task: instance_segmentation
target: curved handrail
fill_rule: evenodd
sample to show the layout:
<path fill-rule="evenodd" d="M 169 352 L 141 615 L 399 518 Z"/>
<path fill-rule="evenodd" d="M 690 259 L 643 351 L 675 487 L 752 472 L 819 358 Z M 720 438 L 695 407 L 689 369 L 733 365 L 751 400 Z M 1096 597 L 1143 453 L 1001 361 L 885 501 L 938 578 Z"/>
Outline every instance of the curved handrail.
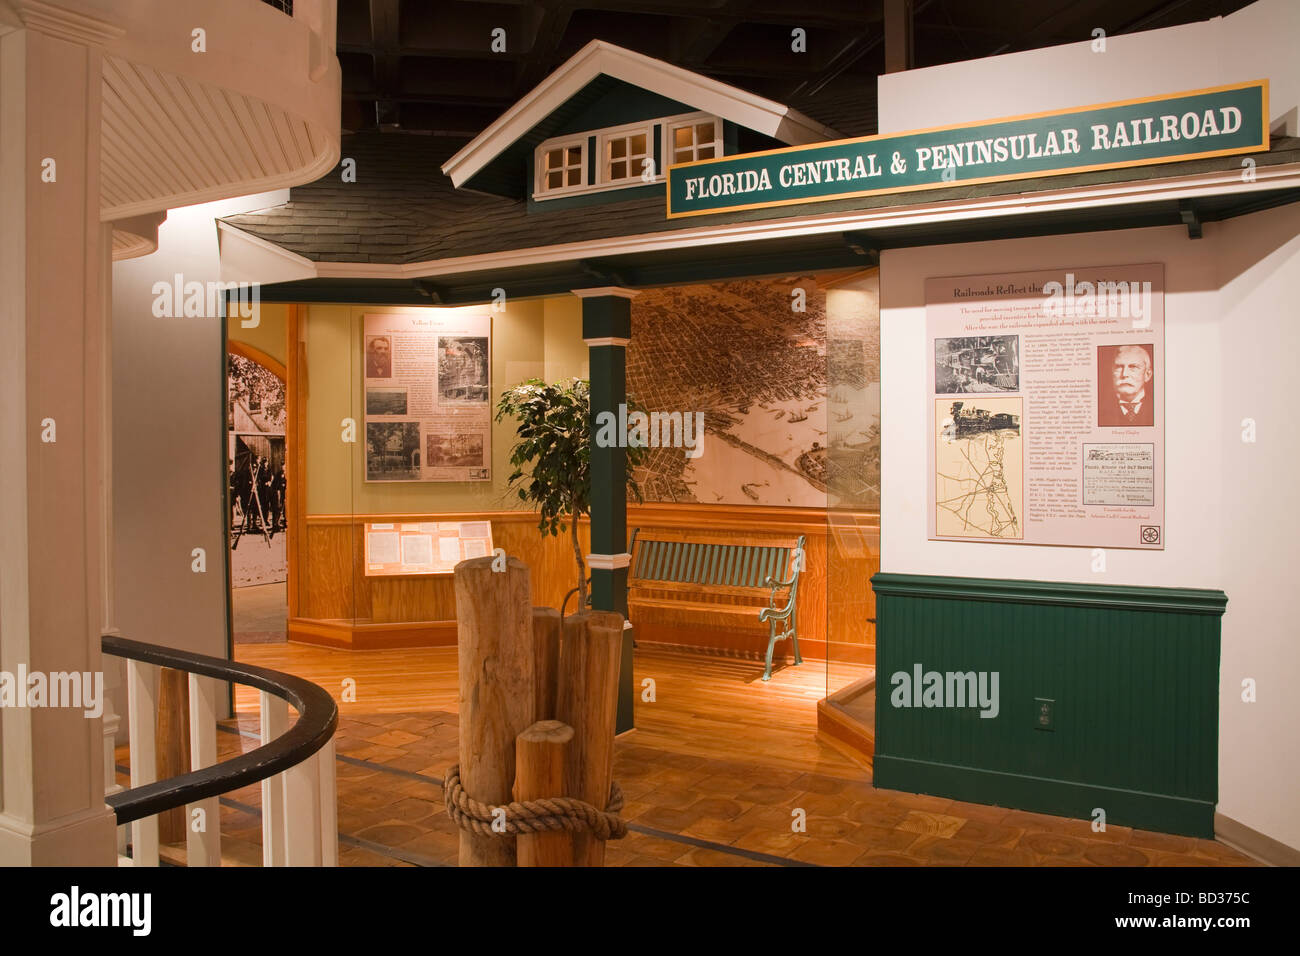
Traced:
<path fill-rule="evenodd" d="M 303 762 L 320 750 L 332 738 L 338 723 L 338 706 L 327 691 L 306 679 L 239 662 L 181 651 L 113 636 L 103 636 L 103 653 L 251 686 L 286 700 L 300 715 L 288 731 L 267 744 L 232 759 L 196 771 L 108 795 L 105 802 L 114 810 L 119 826 L 208 797 L 217 796 L 267 778 Z"/>

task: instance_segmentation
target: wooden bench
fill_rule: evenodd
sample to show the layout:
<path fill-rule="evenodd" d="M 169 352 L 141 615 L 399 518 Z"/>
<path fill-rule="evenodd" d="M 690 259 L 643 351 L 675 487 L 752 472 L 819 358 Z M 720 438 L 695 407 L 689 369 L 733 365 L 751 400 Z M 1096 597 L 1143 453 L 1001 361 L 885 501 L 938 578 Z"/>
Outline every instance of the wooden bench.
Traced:
<path fill-rule="evenodd" d="M 776 544 L 730 543 L 690 540 L 690 533 L 663 531 L 644 536 L 635 528 L 630 546 L 631 560 L 628 576 L 629 608 L 648 608 L 705 613 L 753 619 L 768 624 L 769 635 L 763 680 L 770 680 L 774 647 L 779 640 L 791 639 L 795 665 L 802 663 L 798 645 L 796 621 L 798 579 L 805 562 L 804 537 Z"/>

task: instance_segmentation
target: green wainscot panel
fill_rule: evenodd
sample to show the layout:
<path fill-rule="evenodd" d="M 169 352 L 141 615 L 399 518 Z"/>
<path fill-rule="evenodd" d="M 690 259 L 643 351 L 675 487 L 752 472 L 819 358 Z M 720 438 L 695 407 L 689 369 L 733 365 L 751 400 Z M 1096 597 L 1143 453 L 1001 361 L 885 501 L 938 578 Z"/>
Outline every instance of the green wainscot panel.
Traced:
<path fill-rule="evenodd" d="M 878 602 L 875 786 L 1084 819 L 1104 818 L 1106 823 L 1211 838 L 1217 792 L 1220 626 L 1227 599 L 1222 591 L 1108 586 L 884 574 L 871 578 Z"/>

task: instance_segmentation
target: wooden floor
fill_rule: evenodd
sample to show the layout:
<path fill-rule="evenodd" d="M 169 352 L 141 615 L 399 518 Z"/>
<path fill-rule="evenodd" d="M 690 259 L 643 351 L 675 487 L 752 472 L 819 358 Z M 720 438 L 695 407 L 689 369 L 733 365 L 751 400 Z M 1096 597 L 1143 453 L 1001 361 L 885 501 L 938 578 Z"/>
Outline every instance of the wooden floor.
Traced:
<path fill-rule="evenodd" d="M 618 737 L 615 773 L 625 793 L 630 836 L 608 846 L 606 865 L 1249 865 L 1252 861 L 1218 843 L 1115 827 L 1093 834 L 1089 822 L 878 789 L 871 786 L 870 769 L 816 739 L 816 701 L 826 695 L 826 668 L 820 661 L 781 668 L 764 684 L 758 662 L 639 649 L 634 668 L 636 685 L 654 679 L 654 702 L 637 701 L 637 729 Z M 341 702 L 337 737 L 341 864 L 345 865 L 447 865 L 455 863 L 457 835 L 442 809 L 441 777 L 457 758 L 455 649 L 349 652 L 289 644 L 238 645 L 237 659 L 307 677 L 340 698 L 346 678 L 355 681 L 356 700 Z M 229 797 L 223 805 L 223 845 L 230 856 L 254 862 L 260 857 L 259 790 L 253 786 Z M 256 747 L 256 692 L 240 688 L 236 698 L 239 732 L 220 734 L 223 756 Z M 807 819 L 804 833 L 791 826 L 798 817 Z M 847 677 L 842 665 L 834 665 L 837 680 Z"/>

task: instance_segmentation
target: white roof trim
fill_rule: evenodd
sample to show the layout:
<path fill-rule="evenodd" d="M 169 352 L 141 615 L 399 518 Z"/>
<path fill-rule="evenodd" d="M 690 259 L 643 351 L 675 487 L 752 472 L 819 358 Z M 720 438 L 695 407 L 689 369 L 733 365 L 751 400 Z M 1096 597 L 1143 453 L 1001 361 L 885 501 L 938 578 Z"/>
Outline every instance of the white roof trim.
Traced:
<path fill-rule="evenodd" d="M 592 40 L 440 167 L 458 188 L 600 74 L 604 74 L 715 115 L 774 138 L 789 145 L 803 145 L 841 138 L 839 133 L 786 106 L 673 65 L 600 40 Z"/>
<path fill-rule="evenodd" d="M 1239 171 L 1229 170 L 1155 180 L 1131 181 L 982 198 L 819 214 L 775 220 L 731 223 L 402 264 L 316 262 L 288 253 L 298 262 L 312 269 L 315 278 L 419 279 L 459 273 L 662 250 L 896 226 L 977 220 L 984 218 L 1217 195 L 1240 194 L 1300 186 L 1300 164 L 1295 163 L 1256 168 L 1256 182 L 1244 183 Z M 248 235 L 248 239 L 277 251 L 282 257 L 286 250 Z M 224 223 L 220 224 L 226 239 L 241 230 Z"/>

